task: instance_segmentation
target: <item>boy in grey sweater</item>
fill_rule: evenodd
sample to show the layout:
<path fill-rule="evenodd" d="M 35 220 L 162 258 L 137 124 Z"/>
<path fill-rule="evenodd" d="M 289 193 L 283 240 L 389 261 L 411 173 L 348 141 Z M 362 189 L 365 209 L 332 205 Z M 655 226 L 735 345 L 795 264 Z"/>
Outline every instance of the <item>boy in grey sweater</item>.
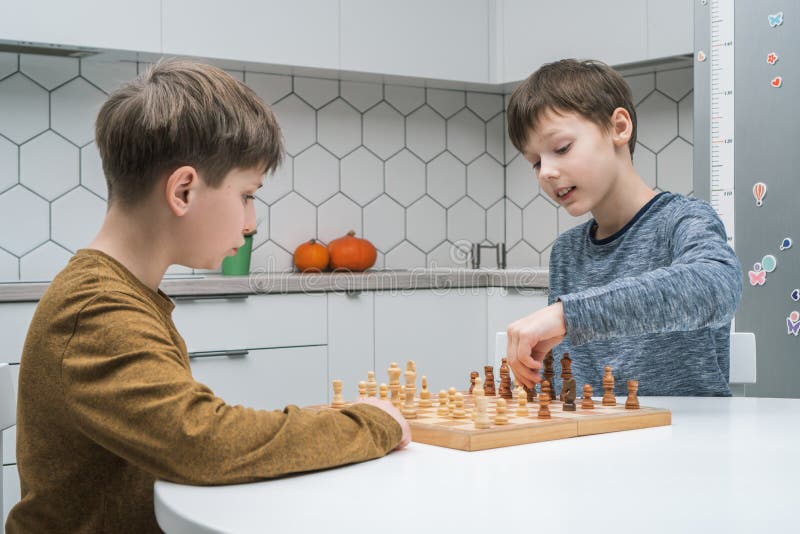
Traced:
<path fill-rule="evenodd" d="M 532 165 L 541 190 L 573 217 L 591 212 L 593 219 L 558 236 L 550 254 L 550 305 L 509 325 L 507 356 L 517 381 L 529 387 L 540 381 L 541 362 L 550 349 L 557 361 L 568 351 L 579 390 L 586 382 L 601 392 L 604 366 L 612 366 L 617 394 L 625 394 L 627 379 L 639 379 L 639 395 L 728 395 L 730 323 L 740 299 L 742 287 L 740 263 L 728 243 L 724 227 L 712 208 L 703 201 L 667 192 L 655 193 L 636 173 L 632 161 L 636 138 L 636 117 L 629 88 L 623 78 L 607 65 L 594 61 L 564 60 L 542 66 L 515 90 L 508 105 L 508 130 L 512 143 Z"/>

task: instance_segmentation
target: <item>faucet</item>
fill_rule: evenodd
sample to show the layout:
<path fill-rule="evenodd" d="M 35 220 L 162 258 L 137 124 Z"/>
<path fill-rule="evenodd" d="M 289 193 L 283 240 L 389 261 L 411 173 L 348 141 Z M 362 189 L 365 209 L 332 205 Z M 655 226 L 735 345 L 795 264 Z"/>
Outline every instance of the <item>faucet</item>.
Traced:
<path fill-rule="evenodd" d="M 499 242 L 492 245 L 488 244 L 472 243 L 472 249 L 471 260 L 473 269 L 479 269 L 481 261 L 481 249 L 494 249 L 495 251 L 497 267 L 500 269 L 506 269 L 506 247 L 504 242 Z"/>

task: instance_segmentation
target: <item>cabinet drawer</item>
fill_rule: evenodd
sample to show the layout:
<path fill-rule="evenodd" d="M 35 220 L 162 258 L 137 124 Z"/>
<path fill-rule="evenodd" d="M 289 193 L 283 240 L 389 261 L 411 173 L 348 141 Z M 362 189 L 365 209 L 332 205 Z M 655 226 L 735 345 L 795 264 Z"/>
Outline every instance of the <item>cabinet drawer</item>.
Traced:
<path fill-rule="evenodd" d="M 176 326 L 186 342 L 189 352 L 248 348 L 253 349 L 327 344 L 326 305 L 326 294 L 313 294 L 267 295 L 253 295 L 237 297 L 183 297 L 177 299 L 173 317 Z"/>
<path fill-rule="evenodd" d="M 10 363 L 12 362 L 19 363 L 25 339 L 30 323 L 38 302 L 21 302 L 19 303 L 4 303 L 0 304 L 0 363 Z"/>
<path fill-rule="evenodd" d="M 282 409 L 289 404 L 302 406 L 326 403 L 328 398 L 327 355 L 327 346 L 302 347 L 241 351 L 237 354 L 213 356 L 193 357 L 191 361 L 192 372 L 195 379 L 211 388 L 214 393 L 231 405 L 239 404 L 258 409 Z"/>

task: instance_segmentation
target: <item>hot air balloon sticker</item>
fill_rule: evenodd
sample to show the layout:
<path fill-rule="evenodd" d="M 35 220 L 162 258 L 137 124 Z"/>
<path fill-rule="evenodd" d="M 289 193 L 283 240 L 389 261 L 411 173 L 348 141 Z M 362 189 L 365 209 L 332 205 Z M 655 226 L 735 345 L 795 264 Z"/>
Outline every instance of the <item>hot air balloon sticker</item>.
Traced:
<path fill-rule="evenodd" d="M 762 182 L 757 182 L 753 187 L 753 194 L 756 200 L 756 206 L 760 207 L 763 205 L 763 201 L 766 195 L 767 191 L 767 185 Z"/>

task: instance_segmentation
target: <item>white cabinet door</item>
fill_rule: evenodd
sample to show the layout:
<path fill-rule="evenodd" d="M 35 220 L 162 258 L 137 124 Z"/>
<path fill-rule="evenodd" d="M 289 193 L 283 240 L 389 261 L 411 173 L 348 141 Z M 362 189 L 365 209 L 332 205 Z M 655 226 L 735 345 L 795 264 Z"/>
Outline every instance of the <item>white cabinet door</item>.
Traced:
<path fill-rule="evenodd" d="M 0 40 L 27 41 L 38 43 L 67 45 L 161 53 L 161 0 L 141 0 L 137 2 L 98 0 L 73 0 L 66 2 L 47 0 L 4 1 L 0 10 Z"/>
<path fill-rule="evenodd" d="M 211 388 L 214 393 L 231 405 L 241 405 L 257 409 L 281 410 L 288 404 L 303 406 L 326 403 L 328 398 L 327 361 L 327 350 L 324 346 L 253 350 L 236 355 L 195 358 L 191 360 L 192 373 L 195 379 Z"/>
<path fill-rule="evenodd" d="M 3 486 L 2 490 L 3 512 L 3 523 L 5 524 L 9 511 L 20 500 L 21 496 L 20 484 L 17 465 L 3 465 Z"/>
<path fill-rule="evenodd" d="M 189 352 L 226 350 L 231 349 L 252 349 L 327 344 L 326 293 L 292 294 L 243 295 L 230 298 L 212 296 L 183 297 L 178 300 L 173 315 L 174 322 L 185 341 Z"/>
<path fill-rule="evenodd" d="M 331 380 L 340 378 L 343 382 L 343 394 L 345 399 L 357 399 L 357 385 L 359 381 L 367 381 L 367 372 L 375 369 L 374 347 L 374 292 L 355 292 L 353 293 L 328 293 L 328 352 L 329 364 L 328 375 Z M 376 372 L 376 380 L 387 382 L 388 378 L 380 379 L 384 373 Z"/>
<path fill-rule="evenodd" d="M 32 317 L 39 302 L 20 302 L 18 303 L 0 303 L 0 363 L 19 363 L 25 339 Z"/>
<path fill-rule="evenodd" d="M 16 425 L 2 431 L 2 460 L 3 464 L 12 464 L 16 463 Z M 19 364 L 11 364 L 12 379 L 14 390 L 14 397 L 16 398 L 18 391 L 17 387 L 19 378 Z"/>
<path fill-rule="evenodd" d="M 393 2 L 369 0 L 341 0 L 341 70 L 488 83 L 489 79 L 489 0 L 408 0 L 404 2 Z"/>
<path fill-rule="evenodd" d="M 693 53 L 694 17 L 694 0 L 647 0 L 648 58 L 653 59 Z"/>
<path fill-rule="evenodd" d="M 396 362 L 404 370 L 406 360 L 416 360 L 418 387 L 421 376 L 426 375 L 432 394 L 452 386 L 462 389 L 468 386 L 470 371 L 481 369 L 492 357 L 487 352 L 487 300 L 485 288 L 463 288 L 446 290 L 418 290 L 411 292 L 376 292 L 375 297 L 375 355 L 376 375 L 378 382 L 388 382 L 387 370 L 391 362 Z"/>
<path fill-rule="evenodd" d="M 230 0 L 224 3 L 213 0 L 163 0 L 163 53 L 298 66 L 339 69 L 339 3 L 326 0 L 261 0 L 257 2 L 250 0 Z"/>
<path fill-rule="evenodd" d="M 487 299 L 487 322 L 488 326 L 487 333 L 487 350 L 492 362 L 496 363 L 494 357 L 496 352 L 495 339 L 496 332 L 504 332 L 511 323 L 547 306 L 548 299 L 546 291 L 541 289 L 491 288 L 489 288 Z"/>
<path fill-rule="evenodd" d="M 532 2 L 528 0 L 506 0 L 498 4 L 503 22 L 504 80 L 508 82 L 523 80 L 544 63 L 564 58 L 597 59 L 612 65 L 634 62 L 647 59 L 647 2 L 640 0 L 615 0 L 611 2 L 599 2 L 595 0 L 562 0 L 558 2 Z"/>

